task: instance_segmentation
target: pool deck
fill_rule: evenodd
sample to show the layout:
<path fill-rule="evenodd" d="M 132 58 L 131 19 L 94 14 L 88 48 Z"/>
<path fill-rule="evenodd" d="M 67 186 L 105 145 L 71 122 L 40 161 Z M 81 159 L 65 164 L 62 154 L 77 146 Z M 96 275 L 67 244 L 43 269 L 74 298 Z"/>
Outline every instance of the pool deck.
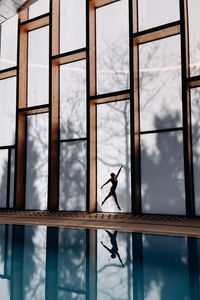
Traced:
<path fill-rule="evenodd" d="M 139 216 L 134 216 L 131 214 L 99 213 L 81 213 L 59 212 L 35 211 L 10 211 L 0 210 L 0 224 L 30 225 L 41 225 L 55 227 L 68 227 L 77 228 L 100 229 L 105 229 L 122 231 L 131 232 L 146 233 L 172 235 L 200 237 L 200 218 L 193 218 L 170 216 L 147 215 Z"/>

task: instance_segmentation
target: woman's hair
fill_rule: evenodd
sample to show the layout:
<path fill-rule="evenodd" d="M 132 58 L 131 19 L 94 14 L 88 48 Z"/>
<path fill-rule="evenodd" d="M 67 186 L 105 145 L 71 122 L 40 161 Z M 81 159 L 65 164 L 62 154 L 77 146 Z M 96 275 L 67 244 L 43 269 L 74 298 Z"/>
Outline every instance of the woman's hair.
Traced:
<path fill-rule="evenodd" d="M 113 178 L 116 176 L 114 175 L 116 174 L 112 173 L 109 175 Z"/>

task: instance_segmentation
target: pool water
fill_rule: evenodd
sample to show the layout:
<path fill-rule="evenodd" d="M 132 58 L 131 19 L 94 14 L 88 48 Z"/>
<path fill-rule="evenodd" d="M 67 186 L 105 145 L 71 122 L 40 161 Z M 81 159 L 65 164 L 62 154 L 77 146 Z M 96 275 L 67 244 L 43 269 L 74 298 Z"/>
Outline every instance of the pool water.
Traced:
<path fill-rule="evenodd" d="M 133 299 L 138 300 L 184 300 L 188 299 L 193 300 L 200 299 L 200 279 L 198 266 L 200 262 L 200 239 L 194 238 L 141 234 L 100 230 L 93 230 L 62 228 L 51 228 L 43 226 L 22 226 L 0 225 L 0 299 L 5 300 L 9 299 L 13 300 L 50 300 L 72 299 L 125 300 Z"/>

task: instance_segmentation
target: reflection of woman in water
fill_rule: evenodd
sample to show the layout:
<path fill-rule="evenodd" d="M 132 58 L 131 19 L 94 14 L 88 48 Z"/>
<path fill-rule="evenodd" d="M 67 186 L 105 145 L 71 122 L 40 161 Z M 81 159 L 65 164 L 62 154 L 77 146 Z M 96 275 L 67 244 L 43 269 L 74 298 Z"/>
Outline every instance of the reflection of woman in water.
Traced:
<path fill-rule="evenodd" d="M 110 174 L 111 178 L 101 186 L 101 189 L 107 184 L 110 182 L 112 183 L 112 185 L 109 193 L 103 201 L 101 205 L 102 206 L 105 202 L 106 200 L 112 196 L 113 196 L 116 204 L 119 210 L 121 210 L 121 209 L 118 202 L 116 193 L 115 191 L 117 187 L 118 181 L 117 179 L 121 171 L 122 167 L 123 166 L 121 166 L 116 176 L 114 173 L 112 173 Z"/>
<path fill-rule="evenodd" d="M 112 244 L 112 248 L 110 250 L 101 240 L 101 243 L 105 249 L 106 248 L 111 254 L 111 258 L 116 258 L 116 256 L 117 256 L 123 268 L 124 266 L 124 265 L 119 254 L 118 249 L 116 238 L 117 236 L 117 231 L 116 231 L 113 233 L 112 233 L 107 230 L 106 231 L 108 235 L 109 235 L 111 244 Z"/>

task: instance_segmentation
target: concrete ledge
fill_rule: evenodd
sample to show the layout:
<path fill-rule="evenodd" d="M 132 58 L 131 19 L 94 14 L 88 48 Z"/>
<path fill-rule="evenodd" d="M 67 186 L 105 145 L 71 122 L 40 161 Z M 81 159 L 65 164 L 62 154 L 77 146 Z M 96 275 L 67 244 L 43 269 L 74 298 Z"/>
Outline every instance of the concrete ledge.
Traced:
<path fill-rule="evenodd" d="M 99 213 L 84 213 L 58 212 L 36 211 L 2 211 L 0 213 L 0 224 L 10 224 L 33 225 L 41 225 L 55 227 L 72 227 L 77 228 L 100 229 L 106 229 L 133 232 L 170 235 L 200 237 L 200 218 L 196 218 L 190 219 L 185 217 L 165 216 L 148 215 L 140 216 L 134 216 L 131 214 Z"/>

